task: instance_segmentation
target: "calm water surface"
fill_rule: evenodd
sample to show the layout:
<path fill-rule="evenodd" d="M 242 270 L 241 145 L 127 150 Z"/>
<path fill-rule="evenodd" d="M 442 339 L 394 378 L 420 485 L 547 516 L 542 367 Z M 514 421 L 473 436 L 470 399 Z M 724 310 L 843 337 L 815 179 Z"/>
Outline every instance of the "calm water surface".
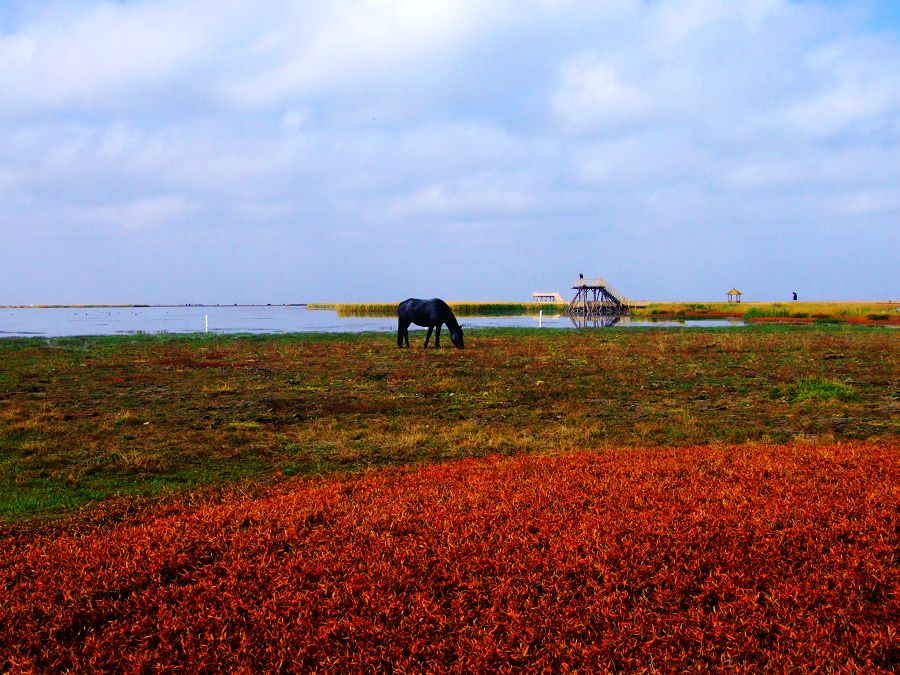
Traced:
<path fill-rule="evenodd" d="M 189 333 L 206 331 L 224 333 L 346 332 L 396 331 L 396 319 L 387 317 L 338 317 L 334 310 L 312 310 L 299 306 L 180 306 L 174 307 L 98 308 L 28 308 L 0 309 L 0 337 L 18 337 L 27 336 L 50 337 L 152 333 Z M 580 327 L 567 316 L 545 316 L 528 316 L 460 317 L 462 327 L 544 327 L 567 328 Z M 615 325 L 626 327 L 654 326 L 659 327 L 724 327 L 745 325 L 741 320 L 663 321 L 635 321 L 623 316 Z M 601 327 L 603 322 L 588 321 L 587 327 Z"/>

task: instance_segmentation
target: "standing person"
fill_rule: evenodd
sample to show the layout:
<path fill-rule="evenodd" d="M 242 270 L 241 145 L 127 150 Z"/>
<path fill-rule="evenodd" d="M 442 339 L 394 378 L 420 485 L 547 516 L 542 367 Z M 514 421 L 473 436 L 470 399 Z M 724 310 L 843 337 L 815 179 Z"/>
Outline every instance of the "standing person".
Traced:
<path fill-rule="evenodd" d="M 795 302 L 798 298 L 797 293 L 795 290 L 792 295 L 792 298 Z"/>

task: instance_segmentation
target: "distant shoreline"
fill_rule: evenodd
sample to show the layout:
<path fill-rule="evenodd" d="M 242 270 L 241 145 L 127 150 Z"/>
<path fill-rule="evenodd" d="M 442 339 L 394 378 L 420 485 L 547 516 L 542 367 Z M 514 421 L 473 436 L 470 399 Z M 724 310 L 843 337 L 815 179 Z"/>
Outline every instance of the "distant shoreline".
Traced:
<path fill-rule="evenodd" d="M 132 303 L 36 304 L 14 304 L 0 305 L 0 309 L 80 309 L 95 308 L 99 309 L 146 308 L 190 308 L 241 307 L 308 307 L 312 309 L 327 309 L 377 307 L 395 307 L 397 303 L 365 303 L 301 302 L 303 303 L 193 303 L 173 304 L 169 303 L 157 304 Z M 747 301 L 740 303 L 724 303 L 717 301 L 632 301 L 632 307 L 640 308 L 681 305 L 686 306 L 728 304 L 730 309 L 738 310 L 743 307 L 769 305 L 780 305 L 789 306 L 801 304 L 812 305 L 898 305 L 898 300 L 821 300 L 801 302 L 786 300 L 784 301 Z M 469 302 L 450 301 L 451 306 L 458 304 L 478 306 L 485 305 L 496 305 L 550 307 L 566 303 L 548 303 L 505 301 L 479 301 Z"/>
<path fill-rule="evenodd" d="M 900 303 L 888 301 L 823 301 L 743 302 L 739 303 L 717 302 L 654 302 L 633 300 L 628 302 L 624 313 L 636 319 L 664 320 L 740 318 L 750 321 L 766 321 L 808 323 L 819 321 L 847 321 L 857 323 L 873 323 L 900 324 Z M 569 303 L 531 302 L 508 303 L 498 302 L 448 302 L 458 317 L 489 315 L 537 315 L 550 312 L 565 313 Z M 330 309 L 336 311 L 339 317 L 387 317 L 396 315 L 396 303 L 352 303 L 318 304 L 309 303 L 308 309 Z"/>
<path fill-rule="evenodd" d="M 80 309 L 95 308 L 99 309 L 110 308 L 155 308 L 226 307 L 305 307 L 310 303 L 246 303 L 216 304 L 190 303 L 188 304 L 43 304 L 21 305 L 0 305 L 0 309 Z"/>

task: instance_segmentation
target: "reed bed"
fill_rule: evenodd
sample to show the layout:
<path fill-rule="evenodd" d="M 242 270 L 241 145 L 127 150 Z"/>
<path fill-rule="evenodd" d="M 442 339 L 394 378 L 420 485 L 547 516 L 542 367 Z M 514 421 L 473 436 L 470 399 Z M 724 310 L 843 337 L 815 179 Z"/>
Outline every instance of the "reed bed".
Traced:
<path fill-rule="evenodd" d="M 528 303 L 500 302 L 448 302 L 456 316 L 472 317 L 479 316 L 528 315 L 536 315 L 542 311 L 546 313 L 557 313 L 564 312 L 566 308 L 566 303 L 540 303 L 532 302 Z M 336 311 L 338 316 L 345 317 L 359 316 L 384 317 L 397 315 L 397 303 L 357 303 L 323 304 L 309 304 L 308 309 L 331 309 Z"/>
<path fill-rule="evenodd" d="M 635 318 L 708 318 L 725 316 L 742 317 L 748 320 L 759 319 L 820 319 L 880 321 L 890 323 L 900 323 L 900 303 L 892 302 L 776 302 L 735 303 L 719 302 L 703 303 L 659 302 L 638 304 L 629 309 L 629 314 Z M 536 315 L 541 311 L 547 313 L 564 313 L 568 303 L 460 302 L 449 302 L 456 316 Z M 318 303 L 307 305 L 311 309 L 334 309 L 340 317 L 364 316 L 379 317 L 396 317 L 397 303 L 338 303 L 330 304 Z"/>
<path fill-rule="evenodd" d="M 827 319 L 862 319 L 892 321 L 900 321 L 900 303 L 888 302 L 792 302 L 716 303 L 650 303 L 645 306 L 633 309 L 631 312 L 634 317 L 667 317 L 672 316 L 701 318 L 705 316 L 733 316 L 747 319 L 764 318 Z"/>

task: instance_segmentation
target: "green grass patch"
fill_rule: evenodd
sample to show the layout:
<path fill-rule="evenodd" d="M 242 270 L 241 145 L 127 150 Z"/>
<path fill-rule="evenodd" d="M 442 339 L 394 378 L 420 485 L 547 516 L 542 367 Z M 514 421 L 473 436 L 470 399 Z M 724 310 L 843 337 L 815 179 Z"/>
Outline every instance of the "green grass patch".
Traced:
<path fill-rule="evenodd" d="M 836 439 L 900 437 L 898 423 L 884 403 L 895 401 L 900 359 L 895 330 L 882 326 L 802 326 L 770 324 L 731 329 L 473 329 L 467 333 L 467 349 L 397 349 L 393 334 L 185 335 L 0 340 L 0 521 L 67 512 L 114 495 L 154 496 L 174 491 L 212 488 L 234 482 L 268 482 L 284 476 L 353 471 L 370 467 L 523 452 L 557 452 L 592 447 L 663 446 L 821 436 Z M 800 416 L 791 411 L 792 401 L 825 399 L 829 406 L 808 406 Z M 810 372 L 826 373 L 838 385 L 805 382 Z M 770 396 L 771 380 L 793 384 Z"/>
<path fill-rule="evenodd" d="M 791 402 L 802 401 L 836 401 L 849 402 L 859 400 L 859 395 L 852 387 L 839 381 L 830 379 L 824 379 L 816 377 L 801 378 L 786 386 L 783 390 L 776 388 L 773 393 L 777 396 L 782 396 Z"/>
<path fill-rule="evenodd" d="M 744 318 L 748 319 L 759 318 L 783 318 L 791 316 L 791 311 L 787 308 L 778 304 L 768 306 L 753 306 L 748 308 L 744 313 Z"/>

